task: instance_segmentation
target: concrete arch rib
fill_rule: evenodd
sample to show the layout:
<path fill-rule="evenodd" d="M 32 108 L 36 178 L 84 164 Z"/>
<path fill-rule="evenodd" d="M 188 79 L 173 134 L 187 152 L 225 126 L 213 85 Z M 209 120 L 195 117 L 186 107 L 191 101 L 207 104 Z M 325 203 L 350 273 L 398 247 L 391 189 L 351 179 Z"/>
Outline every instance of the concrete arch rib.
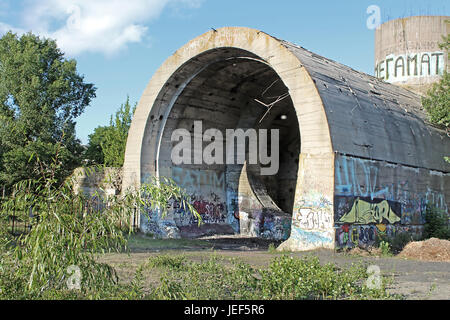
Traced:
<path fill-rule="evenodd" d="M 160 174 L 161 145 L 173 105 L 191 82 L 202 72 L 217 61 L 240 58 L 257 61 L 270 67 L 279 77 L 287 88 L 297 117 L 301 141 L 300 154 L 296 155 L 298 162 L 297 179 L 290 237 L 280 248 L 284 249 L 305 250 L 319 247 L 334 248 L 334 227 L 332 202 L 334 187 L 334 156 L 327 116 L 317 88 L 307 70 L 303 67 L 302 62 L 277 39 L 257 30 L 246 28 L 233 28 L 229 27 L 208 32 L 192 40 L 169 57 L 153 76 L 143 94 L 136 110 L 127 141 L 124 169 L 123 189 L 136 188 L 150 176 L 156 176 Z M 300 210 L 307 210 L 321 215 L 321 225 L 311 224 L 301 220 L 299 216 Z"/>

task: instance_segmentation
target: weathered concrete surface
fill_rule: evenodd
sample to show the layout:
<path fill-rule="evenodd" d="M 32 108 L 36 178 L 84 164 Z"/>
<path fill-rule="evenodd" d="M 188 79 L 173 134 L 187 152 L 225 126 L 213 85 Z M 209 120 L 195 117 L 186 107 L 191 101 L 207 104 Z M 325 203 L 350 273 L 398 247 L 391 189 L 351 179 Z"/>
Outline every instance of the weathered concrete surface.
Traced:
<path fill-rule="evenodd" d="M 122 181 L 122 168 L 104 167 L 106 168 L 87 168 L 81 167 L 74 170 L 74 172 L 71 177 L 74 179 L 74 192 L 78 193 L 81 192 L 91 196 L 97 194 L 100 196 L 117 195 L 121 193 Z"/>
<path fill-rule="evenodd" d="M 443 161 L 444 156 L 450 154 L 450 140 L 444 132 L 428 124 L 418 96 L 410 91 L 389 84 L 259 31 L 246 28 L 223 28 L 205 34 L 191 41 L 172 55 L 153 76 L 138 105 L 129 134 L 124 165 L 124 188 L 138 187 L 151 176 L 169 176 L 192 194 L 194 203 L 211 230 L 224 230 L 231 225 L 233 232 L 275 239 L 289 238 L 280 249 L 304 250 L 369 244 L 379 231 L 393 234 L 397 230 L 419 231 L 426 203 L 435 203 L 447 211 L 450 199 L 450 165 Z M 184 129 L 198 139 L 200 134 L 209 129 L 221 131 L 238 128 L 280 129 L 280 171 L 271 177 L 258 175 L 258 165 L 174 165 L 170 156 L 173 144 L 170 137 L 175 129 Z M 174 237 L 181 235 L 181 229 L 194 231 L 195 221 L 174 204 L 172 215 L 163 221 L 156 212 L 150 222 L 141 217 L 141 230 L 148 233 L 165 225 Z M 267 109 L 254 99 L 267 103 L 288 92 L 290 96 L 280 102 L 260 121 Z M 196 132 L 195 121 L 202 121 L 202 132 Z M 193 150 L 193 161 L 201 151 Z M 280 115 L 285 115 L 287 120 L 280 120 Z M 286 220 L 292 222 L 286 229 Z"/>
<path fill-rule="evenodd" d="M 406 18 L 398 19 L 387 22 L 378 27 L 375 33 L 375 76 L 387 82 L 402 86 L 420 94 L 424 94 L 431 86 L 431 85 L 439 80 L 444 70 L 449 70 L 448 56 L 445 50 L 439 49 L 439 44 L 443 42 L 443 37 L 450 33 L 450 22 L 445 22 L 450 20 L 450 16 L 416 16 Z"/>

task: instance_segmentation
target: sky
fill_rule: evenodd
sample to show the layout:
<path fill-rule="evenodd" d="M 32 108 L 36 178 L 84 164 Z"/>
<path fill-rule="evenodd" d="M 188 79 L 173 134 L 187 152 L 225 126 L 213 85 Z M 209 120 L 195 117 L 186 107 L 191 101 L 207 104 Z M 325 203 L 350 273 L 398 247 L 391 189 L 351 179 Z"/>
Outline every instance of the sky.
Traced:
<path fill-rule="evenodd" d="M 0 36 L 10 30 L 19 34 L 30 31 L 43 37 L 55 39 L 67 58 L 75 58 L 78 64 L 78 72 L 84 76 L 86 82 L 93 83 L 97 88 L 97 96 L 77 120 L 77 135 L 84 144 L 88 144 L 88 137 L 96 127 L 109 124 L 110 117 L 129 96 L 132 103 L 138 102 L 147 84 L 160 65 L 178 49 L 192 39 L 214 28 L 233 26 L 256 28 L 278 38 L 292 42 L 314 52 L 363 72 L 373 75 L 374 65 L 374 30 L 370 28 L 374 12 L 367 9 L 375 4 L 380 10 L 381 23 L 398 18 L 416 15 L 450 15 L 450 2 L 446 0 L 340 0 L 305 1 L 301 0 L 97 0 L 0 0 Z"/>

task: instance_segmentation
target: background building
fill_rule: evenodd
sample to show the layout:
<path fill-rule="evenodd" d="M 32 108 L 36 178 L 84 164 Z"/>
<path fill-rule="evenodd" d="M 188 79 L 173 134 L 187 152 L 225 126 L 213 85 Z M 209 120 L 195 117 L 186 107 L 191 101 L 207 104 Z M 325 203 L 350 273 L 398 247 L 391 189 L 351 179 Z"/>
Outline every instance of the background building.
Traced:
<path fill-rule="evenodd" d="M 449 69 L 448 57 L 444 50 L 439 48 L 439 44 L 443 42 L 443 36 L 446 36 L 450 30 L 450 16 L 417 16 L 392 20 L 383 24 L 377 28 L 375 36 L 375 76 L 387 82 L 407 88 L 423 95 L 430 88 L 431 84 L 439 80 L 444 70 Z"/>

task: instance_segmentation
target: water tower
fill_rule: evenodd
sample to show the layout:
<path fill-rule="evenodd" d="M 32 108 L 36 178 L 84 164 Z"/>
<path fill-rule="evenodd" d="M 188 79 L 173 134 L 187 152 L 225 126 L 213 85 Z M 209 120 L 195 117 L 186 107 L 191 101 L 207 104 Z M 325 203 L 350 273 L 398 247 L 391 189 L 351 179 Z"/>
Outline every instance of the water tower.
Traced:
<path fill-rule="evenodd" d="M 435 82 L 439 81 L 444 71 L 449 69 L 448 57 L 445 51 L 439 48 L 439 44 L 443 42 L 442 36 L 446 37 L 450 30 L 450 16 L 416 16 L 412 17 L 404 18 L 389 21 L 377 28 L 375 36 L 375 76 L 387 82 L 407 88 L 420 94 L 424 94 L 431 86 Z"/>

